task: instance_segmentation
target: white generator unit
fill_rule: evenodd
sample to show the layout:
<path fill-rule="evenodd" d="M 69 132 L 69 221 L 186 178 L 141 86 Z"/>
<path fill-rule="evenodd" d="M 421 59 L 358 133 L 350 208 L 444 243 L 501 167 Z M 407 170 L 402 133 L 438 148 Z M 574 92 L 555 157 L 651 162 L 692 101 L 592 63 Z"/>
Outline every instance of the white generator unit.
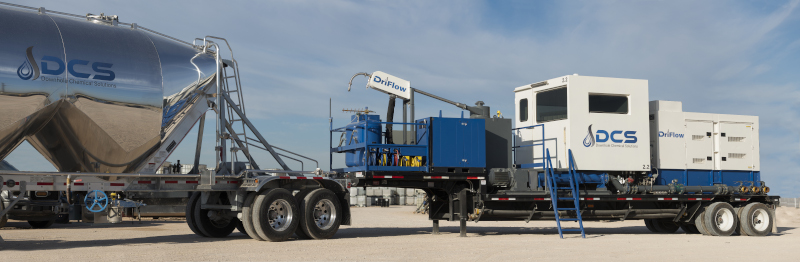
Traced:
<path fill-rule="evenodd" d="M 674 179 L 683 184 L 700 185 L 723 184 L 734 185 L 741 181 L 759 181 L 760 166 L 759 157 L 758 117 L 754 116 L 682 112 L 682 102 L 672 101 L 650 101 L 650 135 L 652 166 L 659 171 L 661 183 L 668 183 Z"/>
<path fill-rule="evenodd" d="M 568 151 L 572 151 L 575 169 L 587 174 L 639 171 L 643 174 L 652 172 L 656 184 L 663 185 L 677 183 L 686 185 L 709 186 L 716 184 L 735 186 L 760 180 L 758 130 L 758 117 L 751 116 L 682 112 L 682 103 L 671 101 L 648 101 L 648 82 L 644 80 L 569 75 L 515 88 L 516 117 L 515 122 L 515 165 L 522 168 L 538 168 L 544 166 L 545 155 L 548 149 L 553 166 L 557 168 L 567 168 L 569 164 Z"/>
<path fill-rule="evenodd" d="M 648 138 L 648 80 L 643 80 L 569 75 L 515 88 L 516 117 L 515 122 L 515 164 L 522 168 L 543 166 L 544 149 L 548 149 L 555 168 L 564 168 L 569 167 L 568 150 L 572 150 L 576 169 L 596 171 L 651 171 L 650 142 Z"/>

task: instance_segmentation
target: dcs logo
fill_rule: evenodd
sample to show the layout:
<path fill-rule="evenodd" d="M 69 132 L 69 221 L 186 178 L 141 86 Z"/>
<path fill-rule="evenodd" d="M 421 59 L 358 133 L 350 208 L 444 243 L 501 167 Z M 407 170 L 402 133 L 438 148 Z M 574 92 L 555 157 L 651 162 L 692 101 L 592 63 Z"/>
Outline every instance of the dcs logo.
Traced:
<path fill-rule="evenodd" d="M 97 80 L 113 81 L 115 78 L 115 73 L 109 69 L 114 65 L 110 63 L 96 62 L 91 64 L 91 68 L 94 74 L 93 78 L 91 73 L 84 73 L 76 70 L 76 66 L 88 66 L 90 62 L 86 60 L 74 59 L 65 64 L 64 61 L 57 57 L 44 55 L 41 59 L 41 69 L 37 64 L 32 53 L 33 46 L 29 46 L 26 51 L 26 59 L 17 71 L 19 78 L 25 80 L 36 80 L 41 74 L 52 75 L 59 75 L 63 74 L 65 70 L 71 75 L 78 78 L 89 78 Z M 54 69 L 52 62 L 56 66 Z"/>
<path fill-rule="evenodd" d="M 636 131 L 628 131 L 616 130 L 609 132 L 605 130 L 597 130 L 597 135 L 593 134 L 591 127 L 591 124 L 588 128 L 588 133 L 586 137 L 583 141 L 583 145 L 586 147 L 594 147 L 598 143 L 605 143 L 610 140 L 614 143 L 635 143 L 639 140 L 635 137 Z"/>

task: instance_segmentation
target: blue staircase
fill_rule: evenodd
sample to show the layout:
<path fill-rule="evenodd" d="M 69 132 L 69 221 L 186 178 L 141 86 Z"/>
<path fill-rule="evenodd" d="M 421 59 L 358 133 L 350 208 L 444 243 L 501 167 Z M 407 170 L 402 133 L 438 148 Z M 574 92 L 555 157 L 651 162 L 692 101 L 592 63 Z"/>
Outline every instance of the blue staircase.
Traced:
<path fill-rule="evenodd" d="M 552 204 L 560 238 L 564 239 L 563 232 L 580 232 L 582 237 L 585 238 L 585 231 L 583 226 L 580 208 L 580 197 L 576 178 L 576 174 L 571 150 L 568 151 L 569 163 L 569 172 L 567 176 L 560 174 L 559 175 L 562 179 L 566 177 L 569 183 L 569 187 L 559 187 L 557 181 L 553 165 L 550 158 L 549 149 L 547 149 L 546 152 L 545 167 L 545 171 L 547 186 L 550 191 Z M 562 228 L 561 221 L 573 221 L 578 222 L 580 228 Z M 577 218 L 561 218 L 558 211 L 575 211 Z M 567 197 L 560 197 L 558 194 L 558 190 L 571 190 L 571 196 Z M 559 207 L 558 203 L 561 201 L 573 201 L 573 207 Z"/>

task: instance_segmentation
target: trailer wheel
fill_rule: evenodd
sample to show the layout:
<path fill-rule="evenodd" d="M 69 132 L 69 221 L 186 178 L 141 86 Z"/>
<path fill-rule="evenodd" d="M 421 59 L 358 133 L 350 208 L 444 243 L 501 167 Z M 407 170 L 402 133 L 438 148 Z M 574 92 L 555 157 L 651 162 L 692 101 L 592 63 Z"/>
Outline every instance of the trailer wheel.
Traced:
<path fill-rule="evenodd" d="M 186 221 L 189 227 L 194 234 L 204 237 L 208 237 L 200 231 L 197 226 L 194 215 L 195 213 L 195 207 L 200 197 L 201 192 L 194 192 L 189 198 L 185 209 L 185 213 Z"/>
<path fill-rule="evenodd" d="M 649 231 L 654 233 L 658 233 L 658 230 L 655 228 L 653 220 L 655 219 L 644 219 L 645 225 L 646 227 Z"/>
<path fill-rule="evenodd" d="M 654 219 L 653 221 L 653 225 L 658 232 L 663 233 L 674 233 L 681 227 L 676 223 L 674 222 L 670 219 Z"/>
<path fill-rule="evenodd" d="M 721 202 L 716 202 L 708 206 L 702 214 L 705 228 L 711 236 L 729 236 L 733 234 L 737 227 L 738 217 L 737 219 L 736 213 L 730 204 Z"/>
<path fill-rule="evenodd" d="M 772 226 L 773 217 L 767 205 L 760 203 L 752 203 L 742 208 L 739 219 L 739 230 L 743 235 L 752 236 L 765 236 L 772 232 Z"/>
<path fill-rule="evenodd" d="M 254 226 L 253 213 L 253 205 L 258 194 L 257 192 L 249 192 L 243 204 L 242 215 L 242 225 L 244 228 L 247 235 L 256 240 L 264 241 L 256 231 Z"/>
<path fill-rule="evenodd" d="M 311 189 L 305 189 L 300 191 L 294 196 L 299 208 L 298 209 L 298 213 L 297 218 L 301 221 L 303 220 L 305 207 L 303 206 L 303 202 L 306 196 L 313 191 L 318 188 L 313 188 Z M 301 225 L 302 221 L 301 223 L 295 231 L 295 235 L 300 239 L 311 239 L 311 237 L 306 234 L 303 230 Z"/>
<path fill-rule="evenodd" d="M 198 196 L 198 201 L 195 202 L 194 213 L 194 220 L 199 231 L 204 235 L 209 237 L 220 238 L 230 235 L 239 223 L 238 218 L 226 219 L 224 214 L 221 213 L 225 210 L 213 209 L 201 209 L 201 203 Z"/>
<path fill-rule="evenodd" d="M 300 223 L 300 227 L 305 234 L 315 239 L 327 239 L 332 237 L 338 230 L 343 216 L 341 205 L 335 193 L 327 189 L 321 188 L 311 192 L 306 196 L 301 204 L 303 210 L 303 214 Z"/>
<path fill-rule="evenodd" d="M 256 199 L 253 209 L 253 218 L 255 230 L 259 235 L 263 239 L 275 242 L 284 241 L 291 237 L 297 228 L 299 222 L 296 218 L 298 207 L 293 195 L 286 189 L 275 188 L 261 192 Z"/>
<path fill-rule="evenodd" d="M 30 225 L 34 228 L 40 229 L 47 228 L 53 225 L 55 221 L 55 218 L 44 221 L 27 221 L 29 225 Z"/>
<path fill-rule="evenodd" d="M 702 235 L 711 235 L 708 230 L 706 230 L 704 218 L 705 211 L 706 207 L 701 207 L 701 211 L 698 213 L 696 218 L 695 219 L 694 224 L 695 226 Z"/>

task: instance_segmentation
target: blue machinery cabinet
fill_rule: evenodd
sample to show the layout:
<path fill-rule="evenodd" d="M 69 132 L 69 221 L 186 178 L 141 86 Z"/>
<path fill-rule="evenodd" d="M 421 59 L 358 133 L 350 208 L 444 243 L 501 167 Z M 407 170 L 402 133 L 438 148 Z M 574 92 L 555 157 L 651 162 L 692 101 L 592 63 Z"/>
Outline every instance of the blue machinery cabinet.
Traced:
<path fill-rule="evenodd" d="M 431 117 L 418 120 L 414 123 L 391 123 L 381 122 L 378 115 L 362 115 L 351 116 L 351 123 L 341 128 L 331 129 L 331 153 L 345 153 L 345 168 L 335 170 L 343 172 L 371 171 L 420 172 L 454 172 L 458 173 L 477 172 L 484 172 L 486 167 L 486 131 L 484 119 L 453 118 Z M 383 124 L 404 125 L 409 125 L 416 130 L 417 135 L 416 144 L 385 144 L 381 133 Z M 334 137 L 339 137 L 338 144 L 333 144 Z"/>
<path fill-rule="evenodd" d="M 455 118 L 431 117 L 415 121 L 418 123 L 429 124 L 429 132 L 423 132 L 417 131 L 417 140 L 420 145 L 429 145 L 431 158 L 430 163 L 433 172 L 465 172 L 468 170 L 456 170 L 459 168 L 465 169 L 474 168 L 478 168 L 482 169 L 486 167 L 486 131 L 484 119 Z"/>

